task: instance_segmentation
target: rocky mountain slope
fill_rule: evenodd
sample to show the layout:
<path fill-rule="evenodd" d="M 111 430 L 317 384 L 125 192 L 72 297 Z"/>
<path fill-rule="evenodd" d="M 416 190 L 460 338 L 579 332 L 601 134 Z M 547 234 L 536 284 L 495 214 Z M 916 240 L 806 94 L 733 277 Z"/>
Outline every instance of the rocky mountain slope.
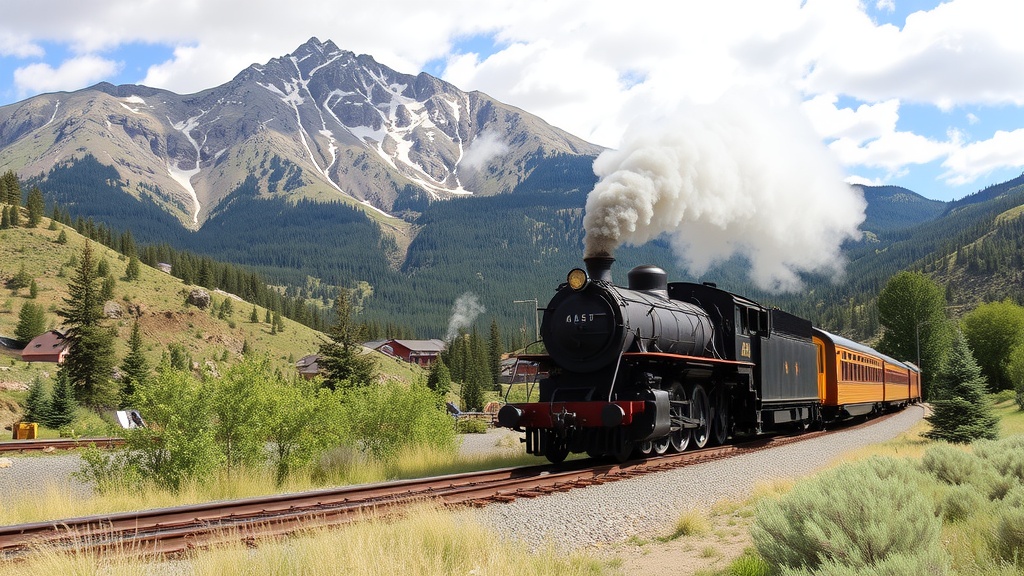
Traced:
<path fill-rule="evenodd" d="M 539 161 L 557 155 L 596 155 L 601 149 L 554 127 L 536 117 L 477 92 L 467 92 L 427 74 L 411 75 L 396 72 L 367 56 L 341 50 L 334 43 L 313 38 L 290 54 L 248 68 L 224 85 L 186 96 L 137 85 L 102 84 L 74 92 L 41 95 L 0 108 L 0 171 L 15 170 L 23 179 L 46 174 L 54 167 L 89 154 L 118 170 L 122 188 L 134 197 L 151 199 L 192 229 L 198 228 L 216 211 L 220 202 L 250 175 L 256 175 L 262 195 L 360 203 L 384 212 L 399 210 L 412 198 L 505 194 L 529 176 Z"/>

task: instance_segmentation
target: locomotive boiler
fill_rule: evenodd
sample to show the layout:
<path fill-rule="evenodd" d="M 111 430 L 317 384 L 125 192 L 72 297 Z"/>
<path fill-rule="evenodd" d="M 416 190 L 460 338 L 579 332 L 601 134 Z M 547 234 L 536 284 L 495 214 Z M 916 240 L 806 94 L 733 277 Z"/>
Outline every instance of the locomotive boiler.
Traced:
<path fill-rule="evenodd" d="M 773 310 L 709 284 L 668 283 L 666 271 L 650 265 L 631 269 L 626 288 L 612 283 L 612 257 L 586 258 L 586 269 L 572 269 L 545 309 L 540 332 L 547 354 L 519 356 L 521 360 L 536 362 L 542 374 L 537 401 L 505 404 L 498 414 L 499 425 L 525 432 L 526 451 L 559 463 L 571 452 L 624 460 L 635 454 L 648 455 L 724 442 L 732 434 L 756 433 L 785 426 L 807 426 L 820 418 L 817 354 L 810 322 L 777 310 Z"/>

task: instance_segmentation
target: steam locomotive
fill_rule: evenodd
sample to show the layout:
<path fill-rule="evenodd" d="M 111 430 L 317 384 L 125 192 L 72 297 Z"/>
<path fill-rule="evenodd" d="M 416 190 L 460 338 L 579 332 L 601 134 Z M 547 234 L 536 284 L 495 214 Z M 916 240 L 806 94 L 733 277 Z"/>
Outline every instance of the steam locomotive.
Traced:
<path fill-rule="evenodd" d="M 544 310 L 541 335 L 547 354 L 518 357 L 539 367 L 539 402 L 508 403 L 499 410 L 498 425 L 525 432 L 526 451 L 559 463 L 573 452 L 619 460 L 727 442 L 730 437 L 820 426 L 838 419 L 903 407 L 920 399 L 920 370 L 913 364 L 897 361 L 870 348 L 813 327 L 811 322 L 705 283 L 667 282 L 667 272 L 655 266 L 639 266 L 628 272 L 628 288 L 613 284 L 611 276 L 612 257 L 585 258 L 586 269 L 573 269 Z"/>

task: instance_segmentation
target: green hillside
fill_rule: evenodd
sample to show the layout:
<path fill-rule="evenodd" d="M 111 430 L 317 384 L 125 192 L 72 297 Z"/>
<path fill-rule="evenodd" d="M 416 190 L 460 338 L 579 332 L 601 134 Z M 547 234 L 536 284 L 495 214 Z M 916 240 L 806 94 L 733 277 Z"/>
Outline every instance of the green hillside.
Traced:
<path fill-rule="evenodd" d="M 227 293 L 210 290 L 211 305 L 204 310 L 186 303 L 187 294 L 196 287 L 157 269 L 141 264 L 139 280 L 125 281 L 127 258 L 106 246 L 91 242 L 96 262 L 106 261 L 110 276 L 115 279 L 114 295 L 107 305 L 114 309 L 106 322 L 116 330 L 115 353 L 119 365 L 125 354 L 134 319 L 138 317 L 146 356 L 150 366 L 156 366 L 171 346 L 180 346 L 192 360 L 195 368 L 217 374 L 239 359 L 245 343 L 257 354 L 267 354 L 275 369 L 287 376 L 295 372 L 294 362 L 303 356 L 317 351 L 321 337 L 320 333 L 288 319 L 282 319 L 284 330 L 274 333 L 270 324 L 263 322 L 267 315 L 267 309 L 256 306 L 257 322 L 250 322 L 253 305 Z M 86 239 L 72 228 L 58 224 L 51 231 L 49 218 L 45 218 L 38 228 L 15 227 L 0 230 L 0 336 L 13 339 L 21 308 L 27 302 L 33 302 L 45 308 L 46 329 L 60 328 L 60 319 L 55 311 L 64 305 L 69 279 L 73 275 Z M 5 391 L 21 390 L 37 375 L 48 377 L 54 374 L 55 365 L 47 363 L 26 363 L 21 361 L 19 351 L 0 347 L 0 397 Z M 377 354 L 385 378 L 410 381 L 422 376 L 418 368 Z M 10 281 L 22 271 L 36 282 L 37 294 L 33 300 L 28 288 L 12 289 Z M 230 301 L 230 313 L 221 314 L 225 301 Z M 57 242 L 62 232 L 67 238 L 66 244 Z"/>

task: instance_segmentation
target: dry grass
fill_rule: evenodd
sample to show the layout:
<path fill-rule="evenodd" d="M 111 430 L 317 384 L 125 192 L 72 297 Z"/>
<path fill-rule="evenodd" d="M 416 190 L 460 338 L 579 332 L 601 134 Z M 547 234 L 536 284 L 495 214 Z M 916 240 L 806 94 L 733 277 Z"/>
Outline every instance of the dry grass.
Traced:
<path fill-rule="evenodd" d="M 536 458 L 518 452 L 474 457 L 453 456 L 450 452 L 430 447 L 407 447 L 392 461 L 376 461 L 350 449 L 339 448 L 324 455 L 318 469 L 302 474 L 293 474 L 283 486 L 276 485 L 273 471 L 268 469 L 251 469 L 222 472 L 207 482 L 188 482 L 176 493 L 149 484 L 141 489 L 127 487 L 84 498 L 68 484 L 51 483 L 29 496 L 11 499 L 0 510 L 0 525 L 5 525 L 126 511 L 164 507 L 316 489 L 331 486 L 354 485 L 509 467 L 536 463 Z"/>
<path fill-rule="evenodd" d="M 160 560 L 85 554 L 72 555 L 49 551 L 39 553 L 18 566 L 0 564 L 0 570 L 16 568 L 20 574 L 186 574 L 221 576 L 277 574 L 330 575 L 389 575 L 418 576 L 455 574 L 534 575 L 578 576 L 609 574 L 610 566 L 582 556 L 567 556 L 552 549 L 531 553 L 516 544 L 503 540 L 477 522 L 470 511 L 447 511 L 424 504 L 396 520 L 373 518 L 335 530 L 319 529 L 289 539 L 258 542 L 254 549 L 242 543 L 192 553 L 178 560 Z"/>

